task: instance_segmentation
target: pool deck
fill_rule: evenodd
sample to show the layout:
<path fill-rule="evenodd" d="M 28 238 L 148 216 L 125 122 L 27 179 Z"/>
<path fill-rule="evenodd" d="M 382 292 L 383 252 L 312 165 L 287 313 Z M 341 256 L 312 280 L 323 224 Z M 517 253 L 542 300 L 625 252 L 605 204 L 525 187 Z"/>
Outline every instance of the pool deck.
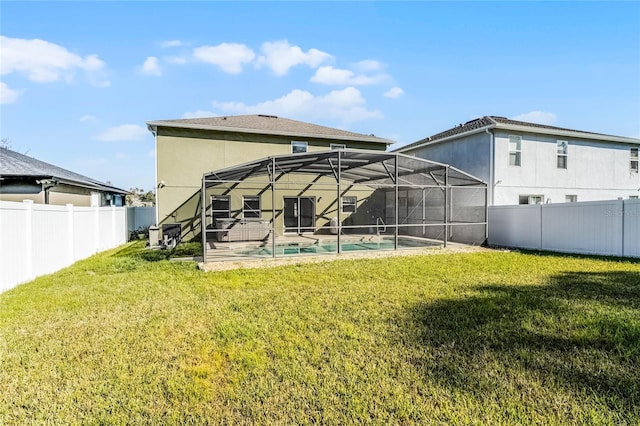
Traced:
<path fill-rule="evenodd" d="M 270 258 L 271 239 L 261 241 L 241 241 L 227 242 L 207 241 L 207 263 L 220 261 L 261 259 Z M 306 235 L 286 235 L 277 237 L 276 242 L 278 247 L 284 246 L 299 247 L 329 244 L 335 244 L 337 240 L 337 235 L 327 235 L 310 234 Z M 394 235 L 356 234 L 341 235 L 341 244 L 376 243 L 384 242 L 388 243 L 392 241 Z M 404 235 L 398 237 L 404 241 L 415 241 L 415 247 L 400 247 L 400 250 L 428 248 L 427 249 L 439 248 L 443 245 L 442 241 Z M 269 253 L 265 255 L 249 255 L 243 256 L 237 252 L 256 250 L 261 248 L 266 249 Z M 336 255 L 336 251 L 324 253 L 315 253 L 312 255 L 325 256 Z M 308 256 L 312 254 L 295 253 L 289 256 Z M 277 257 L 288 256 L 279 253 Z M 365 249 L 361 251 L 373 251 Z M 347 249 L 343 252 L 351 251 Z M 388 251 L 390 249 L 380 249 Z"/>
<path fill-rule="evenodd" d="M 439 240 L 437 245 L 428 247 L 393 250 L 368 250 L 339 253 L 330 253 L 318 255 L 314 254 L 272 257 L 240 257 L 236 256 L 223 258 L 223 256 L 218 257 L 213 261 L 199 263 L 199 269 L 210 272 L 238 269 L 245 269 L 266 268 L 290 265 L 327 262 L 342 260 L 381 258 L 404 256 L 430 255 L 490 251 L 488 248 L 448 242 L 446 249 Z M 302 241 L 309 242 L 308 238 Z"/>

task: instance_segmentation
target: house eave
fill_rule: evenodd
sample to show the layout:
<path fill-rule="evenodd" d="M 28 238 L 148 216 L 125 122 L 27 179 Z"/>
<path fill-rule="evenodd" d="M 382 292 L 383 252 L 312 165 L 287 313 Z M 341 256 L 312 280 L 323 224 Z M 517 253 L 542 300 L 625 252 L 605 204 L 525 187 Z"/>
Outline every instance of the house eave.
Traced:
<path fill-rule="evenodd" d="M 392 150 L 392 152 L 397 152 L 401 153 L 421 148 L 421 147 L 434 145 L 463 137 L 464 137 L 479 133 L 484 133 L 488 129 L 494 128 L 497 126 L 494 124 L 489 125 L 478 128 L 464 132 L 453 135 L 443 138 L 431 141 L 427 141 L 421 144 L 412 146 L 402 147 Z"/>
<path fill-rule="evenodd" d="M 532 133 L 558 136 L 576 139 L 585 139 L 609 142 L 616 142 L 632 144 L 640 144 L 640 139 L 620 136 L 575 131 L 539 128 L 535 128 L 510 124 L 497 123 L 495 127 L 501 130 L 507 130 L 526 133 Z"/>
<path fill-rule="evenodd" d="M 446 142 L 479 133 L 483 133 L 487 130 L 493 129 L 527 133 L 531 133 L 549 135 L 577 139 L 583 139 L 607 142 L 613 142 L 638 145 L 640 144 L 640 139 L 635 138 L 611 135 L 566 130 L 550 129 L 500 123 L 496 123 L 485 126 L 432 141 L 427 141 L 417 145 L 402 147 L 392 150 L 392 152 L 405 152 Z"/>
<path fill-rule="evenodd" d="M 284 136 L 299 138 L 319 139 L 376 143 L 388 146 L 395 143 L 394 141 L 377 137 L 341 135 L 331 135 L 315 134 L 300 132 L 276 131 L 245 128 L 233 128 L 221 126 L 215 126 L 198 124 L 180 123 L 170 123 L 159 121 L 151 121 L 146 123 L 149 131 L 156 135 L 158 127 L 179 128 L 197 130 L 227 132 L 228 133 L 245 133 Z"/>

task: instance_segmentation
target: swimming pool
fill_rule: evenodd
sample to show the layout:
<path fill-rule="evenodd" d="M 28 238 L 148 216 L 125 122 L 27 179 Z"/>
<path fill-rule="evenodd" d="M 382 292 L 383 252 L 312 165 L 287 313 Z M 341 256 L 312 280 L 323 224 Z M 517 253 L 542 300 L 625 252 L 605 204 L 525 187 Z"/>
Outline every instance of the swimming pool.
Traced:
<path fill-rule="evenodd" d="M 281 244 L 276 244 L 276 256 L 300 255 L 311 254 L 326 254 L 337 253 L 337 242 L 335 241 L 320 241 L 316 243 L 304 243 L 292 242 Z M 377 241 L 371 240 L 349 240 L 342 242 L 341 247 L 343 252 L 382 250 L 394 250 L 394 237 L 387 237 Z M 243 248 L 235 250 L 233 254 L 247 256 L 272 256 L 272 246 L 269 242 L 259 247 Z M 418 248 L 439 246 L 440 244 L 433 241 L 398 237 L 398 249 L 409 248 Z"/>

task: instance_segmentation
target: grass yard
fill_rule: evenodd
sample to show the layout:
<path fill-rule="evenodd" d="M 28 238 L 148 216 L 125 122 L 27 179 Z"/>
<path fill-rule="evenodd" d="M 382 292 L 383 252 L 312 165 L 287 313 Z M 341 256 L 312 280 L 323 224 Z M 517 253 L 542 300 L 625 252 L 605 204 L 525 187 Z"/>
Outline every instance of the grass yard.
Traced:
<path fill-rule="evenodd" d="M 139 243 L 92 257 L 58 273 L 41 278 L 0 295 L 0 424 L 48 423 L 241 424 L 375 423 L 380 424 L 446 423 L 469 424 L 640 424 L 640 262 L 594 258 L 500 252 L 401 257 L 366 260 L 349 260 L 285 267 L 205 273 L 197 270 L 194 263 L 173 263 L 143 252 Z"/>

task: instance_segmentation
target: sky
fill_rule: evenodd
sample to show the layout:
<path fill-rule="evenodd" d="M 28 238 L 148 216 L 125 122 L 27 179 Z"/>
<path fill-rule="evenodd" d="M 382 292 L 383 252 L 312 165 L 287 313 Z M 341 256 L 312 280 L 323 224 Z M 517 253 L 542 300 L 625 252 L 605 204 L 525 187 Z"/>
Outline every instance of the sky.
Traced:
<path fill-rule="evenodd" d="M 3 0 L 0 4 L 0 137 L 9 141 L 11 149 L 125 189 L 155 187 L 154 136 L 146 129 L 145 121 L 227 115 L 269 114 L 391 139 L 398 148 L 477 117 L 495 115 L 586 131 L 640 138 L 640 2 L 147 2 L 16 2 Z"/>

